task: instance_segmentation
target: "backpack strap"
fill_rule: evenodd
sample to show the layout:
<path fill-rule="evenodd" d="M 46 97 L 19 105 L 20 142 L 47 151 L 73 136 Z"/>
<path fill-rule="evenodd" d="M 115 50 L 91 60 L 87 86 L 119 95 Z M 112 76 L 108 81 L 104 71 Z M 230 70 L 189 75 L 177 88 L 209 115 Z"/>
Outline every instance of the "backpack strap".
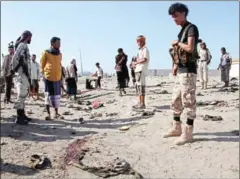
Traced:
<path fill-rule="evenodd" d="M 181 37 L 180 41 L 182 44 L 187 32 L 192 25 L 191 22 L 188 26 L 187 24 L 187 28 L 186 26 L 183 32 Z"/>

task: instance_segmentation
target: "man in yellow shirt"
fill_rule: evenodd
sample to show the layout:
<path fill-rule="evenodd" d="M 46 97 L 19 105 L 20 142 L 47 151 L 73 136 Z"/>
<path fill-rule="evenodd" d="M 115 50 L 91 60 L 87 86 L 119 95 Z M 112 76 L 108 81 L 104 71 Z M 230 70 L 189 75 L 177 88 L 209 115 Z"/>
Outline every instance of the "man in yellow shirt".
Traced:
<path fill-rule="evenodd" d="M 60 105 L 61 91 L 61 86 L 62 80 L 61 82 L 62 72 L 62 67 L 61 65 L 62 55 L 60 51 L 60 38 L 57 37 L 53 37 L 50 42 L 51 43 L 51 47 L 43 52 L 43 54 L 41 60 L 41 71 L 43 75 L 45 84 L 45 103 L 48 115 L 45 120 L 49 120 L 51 119 L 50 110 L 50 104 L 55 110 L 55 114 L 54 118 L 59 118 L 60 114 L 58 113 L 58 109 Z"/>

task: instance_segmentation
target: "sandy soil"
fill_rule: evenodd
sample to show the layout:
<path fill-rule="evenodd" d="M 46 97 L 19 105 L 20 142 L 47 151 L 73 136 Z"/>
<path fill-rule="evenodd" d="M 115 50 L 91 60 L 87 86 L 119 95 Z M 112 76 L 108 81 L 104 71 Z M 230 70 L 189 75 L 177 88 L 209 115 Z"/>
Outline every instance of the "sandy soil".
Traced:
<path fill-rule="evenodd" d="M 93 102 L 95 100 L 100 100 L 104 103 L 104 107 L 90 111 L 91 112 L 80 109 L 88 106 L 72 102 L 64 98 L 59 113 L 70 112 L 70 115 L 63 115 L 64 119 L 49 121 L 44 120 L 46 113 L 44 113 L 43 101 L 36 102 L 27 98 L 26 110 L 33 119 L 31 123 L 27 126 L 19 126 L 14 124 L 14 119 L 15 111 L 12 104 L 5 107 L 1 101 L 1 177 L 5 179 L 16 178 L 45 178 L 49 179 L 56 178 L 100 178 L 90 173 L 82 170 L 73 166 L 68 166 L 64 171 L 63 166 L 63 158 L 65 150 L 69 143 L 79 138 L 90 137 L 87 146 L 92 152 L 86 155 L 83 161 L 89 165 L 98 166 L 118 157 L 127 161 L 132 167 L 146 178 L 239 178 L 239 134 L 234 133 L 233 130 L 239 131 L 239 91 L 233 92 L 219 92 L 220 87 L 219 77 L 211 78 L 209 84 L 209 89 L 205 90 L 200 90 L 199 83 L 197 93 L 203 94 L 197 96 L 197 101 L 207 101 L 222 100 L 226 102 L 221 105 L 214 105 L 198 106 L 194 132 L 194 142 L 183 146 L 176 146 L 173 144 L 174 138 L 166 139 L 161 137 L 169 128 L 172 117 L 172 113 L 169 105 L 171 100 L 171 96 L 173 85 L 173 80 L 168 77 L 148 77 L 148 84 L 146 100 L 147 104 L 147 111 L 155 111 L 154 116 L 143 117 L 141 112 L 132 111 L 132 105 L 137 104 L 137 98 L 133 88 L 128 88 L 125 96 L 119 97 L 115 88 L 116 84 L 116 79 L 104 79 L 104 90 L 99 90 L 89 91 L 79 96 L 81 100 Z M 31 154 L 43 153 L 52 161 L 52 168 L 43 170 L 32 170 L 29 166 Z M 207 114 L 214 116 L 220 116 L 224 119 L 221 121 L 204 121 L 203 116 Z M 134 176 L 120 175 L 112 178 L 134 178 Z M 130 126 L 129 130 L 125 131 L 118 130 L 123 126 Z M 78 84 L 79 89 L 84 89 L 84 82 Z M 82 124 L 77 120 L 82 117 L 86 121 Z M 169 93 L 167 94 L 156 94 L 165 90 Z M 186 116 L 184 113 L 182 117 L 184 124 Z M 13 95 L 13 100 L 17 97 Z M 98 117 L 91 117 L 94 115 Z"/>

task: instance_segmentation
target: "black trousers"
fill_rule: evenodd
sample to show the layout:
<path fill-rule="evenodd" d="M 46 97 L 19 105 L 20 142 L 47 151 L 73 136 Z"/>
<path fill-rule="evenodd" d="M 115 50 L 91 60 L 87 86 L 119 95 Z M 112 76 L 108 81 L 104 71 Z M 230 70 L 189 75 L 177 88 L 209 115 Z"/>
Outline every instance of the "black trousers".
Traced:
<path fill-rule="evenodd" d="M 6 101 L 10 101 L 11 97 L 11 91 L 12 87 L 13 79 L 12 77 L 5 77 L 5 86 L 6 84 L 5 91 L 5 99 Z"/>
<path fill-rule="evenodd" d="M 101 78 L 103 77 L 98 77 L 97 82 L 96 89 L 97 87 L 101 88 Z"/>

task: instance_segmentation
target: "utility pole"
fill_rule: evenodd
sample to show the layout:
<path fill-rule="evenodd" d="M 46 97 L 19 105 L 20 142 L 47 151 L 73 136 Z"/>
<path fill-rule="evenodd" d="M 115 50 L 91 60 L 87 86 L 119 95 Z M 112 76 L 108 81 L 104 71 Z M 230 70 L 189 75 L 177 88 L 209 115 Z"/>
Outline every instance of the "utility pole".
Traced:
<path fill-rule="evenodd" d="M 81 76 L 83 76 L 83 70 L 82 61 L 81 48 L 80 50 L 80 59 L 81 71 Z"/>

